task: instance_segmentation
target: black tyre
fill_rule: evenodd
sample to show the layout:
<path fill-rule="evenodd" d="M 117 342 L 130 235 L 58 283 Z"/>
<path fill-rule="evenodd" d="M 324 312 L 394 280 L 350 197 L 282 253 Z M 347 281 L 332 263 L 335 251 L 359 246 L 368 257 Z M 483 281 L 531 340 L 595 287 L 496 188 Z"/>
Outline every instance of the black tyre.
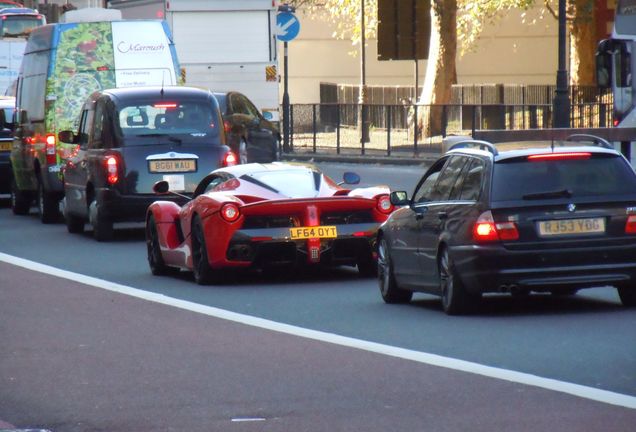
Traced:
<path fill-rule="evenodd" d="M 383 237 L 379 242 L 378 249 L 377 274 L 381 296 L 385 302 L 390 304 L 407 303 L 412 299 L 413 292 L 401 289 L 398 286 L 393 273 L 393 269 L 387 242 Z"/>
<path fill-rule="evenodd" d="M 94 200 L 89 207 L 89 214 L 90 222 L 93 228 L 93 236 L 97 241 L 102 242 L 110 241 L 114 236 L 114 229 L 112 220 L 101 213 L 97 201 Z"/>
<path fill-rule="evenodd" d="M 28 192 L 20 191 L 17 187 L 17 185 L 14 178 L 12 176 L 11 181 L 11 202 L 12 212 L 17 215 L 24 215 L 28 214 L 31 206 L 32 200 L 32 195 Z"/>
<path fill-rule="evenodd" d="M 220 272 L 211 268 L 209 264 L 205 235 L 204 234 L 202 223 L 199 216 L 195 215 L 192 222 L 192 231 L 191 235 L 192 249 L 193 271 L 195 282 L 200 285 L 207 285 L 221 282 Z"/>
<path fill-rule="evenodd" d="M 153 275 L 162 276 L 176 272 L 172 268 L 165 265 L 161 251 L 158 233 L 155 218 L 151 215 L 146 226 L 146 234 L 147 256 L 150 269 Z"/>
<path fill-rule="evenodd" d="M 443 248 L 440 253 L 438 261 L 438 268 L 440 280 L 440 290 L 443 309 L 446 314 L 453 315 L 465 314 L 473 310 L 480 300 L 480 296 L 471 294 L 467 292 L 461 280 L 457 275 L 454 266 L 447 249 Z"/>
<path fill-rule="evenodd" d="M 628 307 L 636 307 L 636 290 L 632 287 L 626 286 L 618 287 L 618 293 L 623 306 Z"/>
<path fill-rule="evenodd" d="M 59 201 L 55 195 L 45 190 L 41 181 L 38 181 L 37 204 L 41 222 L 47 224 L 53 223 L 58 221 L 60 217 L 59 208 Z"/>
<path fill-rule="evenodd" d="M 85 222 L 83 218 L 75 216 L 68 214 L 66 214 L 64 218 L 66 223 L 67 231 L 70 233 L 83 233 L 85 226 Z"/>

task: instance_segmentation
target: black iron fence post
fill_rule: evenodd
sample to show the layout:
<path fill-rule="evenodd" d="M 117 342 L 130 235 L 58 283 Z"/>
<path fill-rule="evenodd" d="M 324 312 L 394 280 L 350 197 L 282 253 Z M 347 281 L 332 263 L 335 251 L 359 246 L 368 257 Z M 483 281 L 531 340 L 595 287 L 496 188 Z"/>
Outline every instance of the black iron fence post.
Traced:
<path fill-rule="evenodd" d="M 418 153 L 418 107 L 417 103 L 413 105 L 414 109 L 413 125 L 414 141 L 414 154 L 417 155 Z M 429 120 L 430 118 L 430 106 L 429 108 Z M 429 129 L 430 131 L 430 126 Z"/>
<path fill-rule="evenodd" d="M 392 106 L 388 104 L 387 109 L 387 116 L 386 120 L 387 126 L 387 156 L 391 156 L 391 126 Z"/>
<path fill-rule="evenodd" d="M 336 142 L 336 150 L 337 154 L 340 154 L 340 131 L 341 121 L 340 104 L 336 104 L 337 110 L 337 121 Z"/>
<path fill-rule="evenodd" d="M 316 153 L 317 130 L 316 111 L 316 104 L 312 104 L 312 123 L 313 143 L 313 153 Z"/>

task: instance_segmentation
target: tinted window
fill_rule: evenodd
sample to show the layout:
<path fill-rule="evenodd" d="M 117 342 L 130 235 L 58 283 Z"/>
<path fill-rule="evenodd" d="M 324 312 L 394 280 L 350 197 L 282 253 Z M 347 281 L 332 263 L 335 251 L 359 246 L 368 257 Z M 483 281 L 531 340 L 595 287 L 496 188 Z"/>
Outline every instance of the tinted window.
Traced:
<path fill-rule="evenodd" d="M 633 171 L 623 159 L 614 155 L 598 155 L 590 159 L 541 161 L 530 162 L 525 159 L 516 159 L 508 161 L 502 161 L 494 165 L 492 196 L 492 201 L 500 201 L 519 200 L 525 195 L 536 194 L 567 189 L 571 191 L 573 196 L 604 196 L 632 194 L 636 192 L 636 176 Z"/>
<path fill-rule="evenodd" d="M 443 200 L 448 200 L 452 188 L 466 161 L 466 157 L 457 156 L 453 156 L 443 170 L 438 181 L 433 188 L 430 195 L 430 199 L 434 201 Z"/>
<path fill-rule="evenodd" d="M 1 30 L 1 37 L 14 37 L 21 36 L 26 37 L 36 27 L 43 25 L 43 20 L 37 16 L 30 16 L 26 15 L 18 16 L 14 15 L 3 16 Z"/>
<path fill-rule="evenodd" d="M 259 172 L 241 176 L 240 180 L 249 181 L 264 187 L 274 192 L 281 193 L 291 198 L 310 197 L 316 196 L 318 192 L 320 179 L 315 177 L 320 177 L 319 173 L 308 170 L 306 171 L 295 170 L 291 171 L 279 171 L 273 172 L 269 171 Z"/>
<path fill-rule="evenodd" d="M 447 161 L 438 161 L 436 167 L 435 164 L 427 174 L 427 176 L 419 185 L 414 193 L 413 198 L 413 203 L 418 203 L 430 201 L 430 195 L 433 188 L 437 180 L 442 169 Z"/>
<path fill-rule="evenodd" d="M 460 200 L 476 200 L 479 198 L 485 165 L 484 161 L 477 159 L 473 159 L 470 164 L 463 181 L 461 189 Z"/>
<path fill-rule="evenodd" d="M 235 94 L 231 96 L 231 101 L 232 109 L 233 113 L 243 114 L 254 117 L 258 117 L 259 113 L 255 106 L 247 100 L 245 96 L 239 94 Z"/>
<path fill-rule="evenodd" d="M 219 127 L 218 114 L 212 104 L 197 102 L 154 102 L 133 104 L 119 107 L 118 125 L 124 137 L 137 136 L 153 136 L 164 135 L 168 136 L 185 135 L 196 137 L 217 136 Z"/>
<path fill-rule="evenodd" d="M 40 121 L 44 120 L 44 97 L 45 93 L 50 51 L 31 52 L 22 59 L 21 73 L 24 74 L 20 76 L 17 106 L 21 109 L 26 110 L 29 121 Z"/>
<path fill-rule="evenodd" d="M 87 145 L 89 141 L 90 127 L 91 127 L 94 115 L 94 110 L 83 110 L 82 112 L 78 137 L 78 144 L 83 147 Z"/>
<path fill-rule="evenodd" d="M 92 148 L 105 148 L 103 137 L 103 128 L 105 112 L 105 109 L 103 100 L 101 100 L 96 103 L 94 124 L 92 140 Z"/>

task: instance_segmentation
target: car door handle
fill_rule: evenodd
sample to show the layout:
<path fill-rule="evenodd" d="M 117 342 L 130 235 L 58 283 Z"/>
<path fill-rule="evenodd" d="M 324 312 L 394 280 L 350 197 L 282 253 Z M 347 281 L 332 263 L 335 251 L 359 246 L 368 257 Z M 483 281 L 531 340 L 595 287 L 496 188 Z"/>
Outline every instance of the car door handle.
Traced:
<path fill-rule="evenodd" d="M 447 213 L 442 211 L 443 212 L 438 212 L 438 217 L 440 220 L 444 220 L 448 218 L 448 214 Z"/>

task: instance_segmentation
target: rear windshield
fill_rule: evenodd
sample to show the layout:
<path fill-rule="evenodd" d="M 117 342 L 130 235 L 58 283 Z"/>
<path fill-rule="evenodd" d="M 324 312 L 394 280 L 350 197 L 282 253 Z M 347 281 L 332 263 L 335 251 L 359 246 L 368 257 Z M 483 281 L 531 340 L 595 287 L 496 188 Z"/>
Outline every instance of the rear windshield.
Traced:
<path fill-rule="evenodd" d="M 43 21 L 42 17 L 38 15 L 36 16 L 14 15 L 12 16 L 3 16 L 1 22 L 1 32 L 0 36 L 5 37 L 19 37 L 17 36 L 27 37 L 34 28 L 43 25 Z"/>
<path fill-rule="evenodd" d="M 219 133 L 219 122 L 218 113 L 212 104 L 192 101 L 188 102 L 161 102 L 134 104 L 119 107 L 118 125 L 124 137 L 150 137 L 167 136 L 172 137 L 176 136 L 181 138 L 188 137 L 216 137 Z"/>
<path fill-rule="evenodd" d="M 551 192 L 555 198 L 561 196 L 582 197 L 636 194 L 636 176 L 634 172 L 622 158 L 614 155 L 601 155 L 586 159 L 555 160 L 549 161 L 537 161 L 531 162 L 526 159 L 517 159 L 500 161 L 494 165 L 492 192 L 492 201 L 508 201 L 538 198 L 549 198 Z"/>
<path fill-rule="evenodd" d="M 309 170 L 295 170 L 291 171 L 270 171 L 256 172 L 240 176 L 241 179 L 257 184 L 274 192 L 279 193 L 291 198 L 296 198 L 313 197 L 317 196 L 320 186 L 321 178 L 321 174 L 317 172 Z"/>

